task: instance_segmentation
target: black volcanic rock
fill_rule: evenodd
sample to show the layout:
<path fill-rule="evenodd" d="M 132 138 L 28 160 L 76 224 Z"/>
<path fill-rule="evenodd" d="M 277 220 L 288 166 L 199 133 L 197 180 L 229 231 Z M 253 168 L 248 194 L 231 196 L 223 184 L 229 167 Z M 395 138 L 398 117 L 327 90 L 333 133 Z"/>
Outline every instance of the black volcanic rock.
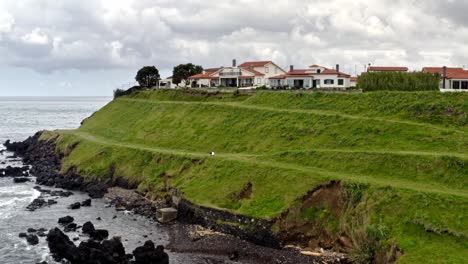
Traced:
<path fill-rule="evenodd" d="M 70 224 L 70 223 L 74 222 L 74 218 L 70 216 L 64 216 L 66 217 L 59 218 L 58 223 L 64 225 Z"/>
<path fill-rule="evenodd" d="M 47 206 L 48 204 L 45 200 L 41 198 L 36 198 L 38 199 L 35 199 L 25 208 L 30 211 L 35 211 L 37 209 Z"/>
<path fill-rule="evenodd" d="M 135 263 L 138 264 L 154 263 L 155 264 L 169 264 L 169 259 L 168 255 L 164 251 L 164 247 L 162 246 L 157 246 L 155 249 L 155 246 L 153 242 L 149 240 L 145 242 L 144 246 L 138 247 L 133 251 L 133 254 L 135 258 Z"/>
<path fill-rule="evenodd" d="M 47 239 L 49 248 L 56 261 L 66 260 L 73 264 L 125 264 L 130 263 L 127 258 L 124 247 L 119 238 L 114 238 L 100 242 L 102 243 L 92 240 L 81 242 L 78 247 L 75 246 L 68 236 L 67 236 L 57 228 L 55 228 L 49 232 Z"/>
<path fill-rule="evenodd" d="M 95 230 L 95 229 L 94 225 L 90 222 L 86 222 L 83 226 L 82 228 L 82 232 L 85 234 L 90 234 L 94 232 Z"/>
<path fill-rule="evenodd" d="M 67 208 L 74 210 L 80 209 L 81 205 L 79 202 L 77 202 L 72 204 Z"/>
<path fill-rule="evenodd" d="M 39 243 L 39 239 L 37 235 L 31 234 L 26 237 L 27 242 L 31 245 L 37 245 Z"/>
<path fill-rule="evenodd" d="M 101 241 L 107 238 L 109 235 L 108 231 L 103 229 L 97 229 L 95 230 L 89 234 L 90 238 L 96 240 Z"/>
<path fill-rule="evenodd" d="M 28 173 L 29 168 L 28 166 L 20 167 L 16 167 L 8 166 L 5 168 L 0 168 L 0 177 L 4 176 L 11 177 L 20 177 L 29 176 L 29 171 Z"/>
<path fill-rule="evenodd" d="M 81 206 L 86 207 L 90 207 L 91 205 L 91 201 L 92 203 L 91 199 L 88 199 L 84 201 L 81 203 Z"/>
<path fill-rule="evenodd" d="M 70 239 L 58 228 L 53 228 L 55 229 L 50 230 L 47 236 L 48 247 L 54 258 L 58 262 L 64 259 L 66 259 L 74 263 L 78 263 L 79 259 L 79 254 L 78 249 Z"/>
<path fill-rule="evenodd" d="M 17 178 L 15 178 L 13 179 L 14 183 L 22 183 L 29 182 L 30 180 L 29 178 L 21 177 Z"/>

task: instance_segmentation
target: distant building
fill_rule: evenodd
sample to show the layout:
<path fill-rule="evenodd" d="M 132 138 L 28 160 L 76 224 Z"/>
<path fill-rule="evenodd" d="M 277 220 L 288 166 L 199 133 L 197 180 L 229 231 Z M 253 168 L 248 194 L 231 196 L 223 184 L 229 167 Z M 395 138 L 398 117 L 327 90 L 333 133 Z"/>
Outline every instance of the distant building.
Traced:
<path fill-rule="evenodd" d="M 336 69 L 331 69 L 317 65 L 312 65 L 307 69 L 294 69 L 292 65 L 288 73 L 272 77 L 270 77 L 270 87 L 292 87 L 301 89 L 324 88 L 338 88 L 345 89 L 351 86 L 351 76 L 345 73 L 339 72 L 339 65 L 336 66 Z"/>
<path fill-rule="evenodd" d="M 161 79 L 159 82 L 159 88 L 166 89 L 175 89 L 177 87 L 174 83 L 173 85 L 172 78 L 172 76 L 170 76 L 165 79 Z"/>
<path fill-rule="evenodd" d="M 350 87 L 356 87 L 358 82 L 358 77 L 350 77 Z"/>
<path fill-rule="evenodd" d="M 441 79 L 440 86 L 441 91 L 468 91 L 468 71 L 463 68 L 445 67 L 425 67 L 421 70 L 426 73 L 437 73 L 441 75 Z"/>
<path fill-rule="evenodd" d="M 404 67 L 386 66 L 369 66 L 367 70 L 367 72 L 407 72 L 409 71 L 408 67 Z"/>
<path fill-rule="evenodd" d="M 191 87 L 244 87 L 267 86 L 269 85 L 269 78 L 275 75 L 287 73 L 284 70 L 272 61 L 261 61 L 245 62 L 238 66 L 235 59 L 231 67 L 224 67 L 206 70 L 202 73 L 189 77 Z"/>

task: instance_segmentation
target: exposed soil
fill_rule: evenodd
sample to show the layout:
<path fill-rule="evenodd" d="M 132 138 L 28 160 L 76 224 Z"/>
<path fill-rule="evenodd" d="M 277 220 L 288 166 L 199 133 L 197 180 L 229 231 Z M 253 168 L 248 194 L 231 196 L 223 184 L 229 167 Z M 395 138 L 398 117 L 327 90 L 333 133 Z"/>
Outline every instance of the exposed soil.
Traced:
<path fill-rule="evenodd" d="M 325 221 L 329 218 L 334 218 L 338 219 L 344 210 L 346 202 L 343 195 L 343 188 L 340 182 L 333 181 L 328 184 L 320 186 L 309 192 L 302 198 L 303 199 L 280 216 L 277 222 L 280 231 L 279 235 L 282 241 L 305 248 L 309 250 L 316 250 L 317 248 L 332 249 L 336 250 L 341 248 L 348 240 L 344 237 L 337 237 L 333 235 L 327 230 Z M 308 212 L 318 212 L 316 218 L 310 219 L 304 216 Z M 321 216 L 326 213 L 326 217 Z"/>

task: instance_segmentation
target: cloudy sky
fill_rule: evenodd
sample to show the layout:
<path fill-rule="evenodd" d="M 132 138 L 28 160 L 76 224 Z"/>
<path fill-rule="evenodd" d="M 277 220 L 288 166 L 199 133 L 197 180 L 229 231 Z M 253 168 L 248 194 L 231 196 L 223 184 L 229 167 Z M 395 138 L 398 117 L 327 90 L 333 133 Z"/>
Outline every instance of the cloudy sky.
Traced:
<path fill-rule="evenodd" d="M 468 1 L 463 0 L 241 0 L 34 0 L 0 0 L 0 96 L 21 95 L 110 95 L 113 89 L 130 84 L 139 67 L 143 65 L 156 65 L 164 76 L 170 75 L 173 66 L 182 63 L 193 62 L 207 68 L 230 64 L 234 57 L 240 62 L 251 60 L 272 60 L 284 68 L 292 64 L 297 68 L 303 68 L 313 63 L 331 67 L 339 62 L 342 70 L 352 74 L 363 71 L 363 64 L 408 66 L 413 69 L 419 69 L 423 66 L 468 66 Z"/>

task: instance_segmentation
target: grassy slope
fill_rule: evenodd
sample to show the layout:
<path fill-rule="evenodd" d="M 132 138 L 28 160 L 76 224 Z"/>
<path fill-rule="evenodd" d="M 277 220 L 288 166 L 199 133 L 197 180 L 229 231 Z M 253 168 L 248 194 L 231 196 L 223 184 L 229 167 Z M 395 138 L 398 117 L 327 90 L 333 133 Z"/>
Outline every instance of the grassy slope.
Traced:
<path fill-rule="evenodd" d="M 77 142 L 81 142 L 66 160 L 64 170 L 75 165 L 84 174 L 93 177 L 103 176 L 111 164 L 115 166 L 117 174 L 142 183 L 140 188 L 156 193 L 164 189 L 167 182 L 182 190 L 187 198 L 201 204 L 263 218 L 275 218 L 314 187 L 334 179 L 361 186 L 365 191 L 356 207 L 365 214 L 371 225 L 379 230 L 383 240 L 396 242 L 406 253 L 400 262 L 410 263 L 427 261 L 427 255 L 440 264 L 441 256 L 446 263 L 461 262 L 468 257 L 466 239 L 468 235 L 467 148 L 467 128 L 468 98 L 467 94 L 413 93 L 373 93 L 356 95 L 326 94 L 264 93 L 252 96 L 206 95 L 164 91 L 160 92 L 144 92 L 114 101 L 98 112 L 77 131 L 62 131 L 59 147 L 63 150 Z M 239 200 L 232 197 L 249 182 L 253 183 L 253 194 L 249 199 Z M 211 151 L 216 151 L 216 158 L 206 154 Z"/>

